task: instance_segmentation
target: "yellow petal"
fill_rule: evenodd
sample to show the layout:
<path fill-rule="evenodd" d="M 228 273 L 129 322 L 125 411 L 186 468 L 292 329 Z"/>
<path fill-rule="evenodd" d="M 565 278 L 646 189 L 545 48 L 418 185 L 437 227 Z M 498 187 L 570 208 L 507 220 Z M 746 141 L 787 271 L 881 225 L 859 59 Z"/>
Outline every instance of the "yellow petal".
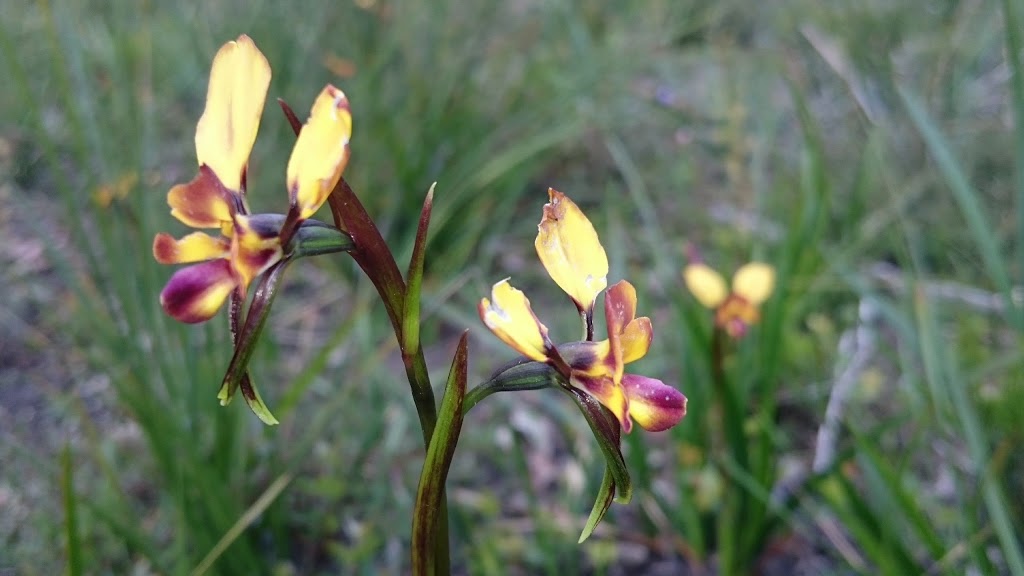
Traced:
<path fill-rule="evenodd" d="M 248 36 L 242 35 L 235 41 L 226 43 L 215 55 L 211 70 L 205 110 L 198 124 L 195 141 L 199 165 L 208 165 L 228 190 L 241 191 L 242 178 L 258 129 L 271 76 L 270 64 Z"/>
<path fill-rule="evenodd" d="M 708 308 L 715 308 L 725 300 L 728 292 L 725 281 L 719 273 L 702 263 L 687 265 L 683 273 L 684 280 L 689 290 L 701 304 Z"/>
<path fill-rule="evenodd" d="M 649 350 L 653 337 L 653 330 L 650 318 L 646 317 L 641 317 L 633 320 L 626 326 L 619 338 L 620 345 L 622 349 L 622 360 L 623 364 L 628 364 L 637 360 L 645 356 Z"/>
<path fill-rule="evenodd" d="M 492 286 L 491 301 L 484 297 L 477 308 L 485 325 L 504 342 L 517 351 L 530 359 L 542 362 L 547 360 L 547 351 L 550 346 L 547 334 L 547 329 L 535 316 L 524 293 L 516 289 L 505 279 Z"/>
<path fill-rule="evenodd" d="M 754 306 L 758 306 L 769 298 L 774 288 L 775 272 L 772 266 L 758 262 L 751 262 L 741 267 L 735 274 L 733 280 L 733 292 L 741 297 Z"/>
<path fill-rule="evenodd" d="M 544 206 L 543 214 L 535 244 L 539 257 L 550 276 L 574 301 L 581 311 L 592 311 L 596 297 L 607 286 L 608 260 L 594 227 L 574 202 L 560 192 L 549 188 L 549 203 Z"/>
<path fill-rule="evenodd" d="M 153 251 L 155 259 L 162 264 L 173 264 L 197 262 L 227 256 L 229 252 L 229 243 L 223 238 L 210 236 L 202 232 L 195 232 L 177 240 L 167 234 L 161 233 L 154 238 Z"/>
<path fill-rule="evenodd" d="M 352 122 L 348 101 L 343 92 L 328 84 L 314 102 L 310 117 L 300 132 L 287 167 L 287 184 L 291 202 L 297 202 L 300 207 L 300 217 L 305 220 L 318 210 L 338 182 L 348 161 Z"/>

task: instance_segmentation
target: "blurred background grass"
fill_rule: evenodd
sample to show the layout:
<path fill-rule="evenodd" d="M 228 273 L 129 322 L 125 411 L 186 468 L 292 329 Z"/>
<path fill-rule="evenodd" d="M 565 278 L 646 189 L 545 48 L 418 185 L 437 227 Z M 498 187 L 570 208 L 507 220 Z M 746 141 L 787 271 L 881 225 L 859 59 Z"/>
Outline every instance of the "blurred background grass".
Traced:
<path fill-rule="evenodd" d="M 220 44 L 247 32 L 274 67 L 270 96 L 285 98 L 301 115 L 326 81 L 345 89 L 352 103 L 356 131 L 347 176 L 403 262 L 407 260 L 423 193 L 438 180 L 424 295 L 429 368 L 442 381 L 460 329 L 472 328 L 471 369 L 480 377 L 512 355 L 480 326 L 474 303 L 500 278 L 512 275 L 559 341 L 577 337 L 578 319 L 536 262 L 532 243 L 547 185 L 569 193 L 595 222 L 612 261 L 612 280 L 631 279 L 658 336 L 637 371 L 675 384 L 690 397 L 689 417 L 671 433 L 629 435 L 626 454 L 638 486 L 633 505 L 613 507 L 606 524 L 583 546 L 575 543 L 600 480 L 601 457 L 576 409 L 550 390 L 489 399 L 468 417 L 449 481 L 456 566 L 472 574 L 1024 573 L 1021 556 L 1024 392 L 1020 296 L 1013 288 L 1024 274 L 1024 81 L 1019 72 L 1022 9 L 1016 1 L 747 2 L 730 0 L 440 2 L 374 1 L 139 3 L 0 1 L 0 289 L 0 574 L 108 573 L 187 574 L 200 567 L 218 574 L 402 573 L 421 449 L 414 412 L 383 310 L 348 258 L 319 259 L 294 266 L 255 360 L 254 375 L 282 426 L 266 429 L 239 403 L 221 409 L 214 396 L 230 356 L 226 321 L 183 327 L 162 316 L 156 297 L 171 271 L 151 260 L 153 233 L 182 230 L 167 214 L 165 191 L 194 174 L 194 126 L 202 109 L 210 58 Z M 736 347 L 726 367 L 739 413 L 715 413 L 709 361 L 710 319 L 680 283 L 687 241 L 725 274 L 753 258 L 778 268 L 780 283 L 760 325 Z M 292 137 L 284 119 L 268 105 L 250 167 L 251 204 L 258 211 L 283 211 L 283 172 Z M 711 438 L 718 417 L 732 433 L 723 446 Z"/>

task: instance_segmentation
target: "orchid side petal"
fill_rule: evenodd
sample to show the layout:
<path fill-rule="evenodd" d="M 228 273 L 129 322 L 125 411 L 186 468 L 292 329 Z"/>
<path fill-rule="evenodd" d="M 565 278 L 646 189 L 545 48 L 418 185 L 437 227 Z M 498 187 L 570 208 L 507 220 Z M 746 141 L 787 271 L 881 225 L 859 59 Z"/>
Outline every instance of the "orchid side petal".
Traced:
<path fill-rule="evenodd" d="M 524 293 L 515 288 L 505 279 L 495 284 L 492 288 L 491 299 L 483 298 L 478 307 L 481 319 L 488 328 L 503 341 L 518 352 L 533 360 L 542 362 L 548 360 L 548 351 L 552 346 L 548 338 L 547 329 L 535 316 Z"/>
<path fill-rule="evenodd" d="M 635 318 L 637 297 L 635 288 L 628 282 L 623 280 L 610 287 L 605 295 L 605 309 L 607 328 L 611 354 L 611 369 L 615 383 L 621 382 L 624 367 L 623 348 L 620 339 L 621 334 L 627 326 Z"/>
<path fill-rule="evenodd" d="M 161 264 L 176 264 L 198 262 L 228 256 L 230 247 L 227 240 L 221 237 L 214 237 L 202 232 L 195 232 L 177 240 L 165 233 L 158 233 L 154 239 L 153 250 L 154 258 Z"/>
<path fill-rule="evenodd" d="M 715 316 L 716 325 L 723 329 L 734 339 L 740 339 L 746 334 L 749 328 L 760 321 L 760 311 L 758 307 L 739 295 L 733 294 L 717 309 Z"/>
<path fill-rule="evenodd" d="M 605 306 L 606 320 L 609 334 L 620 334 L 629 323 L 635 318 L 637 303 L 637 296 L 635 288 L 628 281 L 622 280 L 610 287 L 605 295 Z"/>
<path fill-rule="evenodd" d="M 632 320 L 625 328 L 619 336 L 619 341 L 622 351 L 622 360 L 623 364 L 628 364 L 637 360 L 645 356 L 649 350 L 653 337 L 653 328 L 650 318 L 646 317 L 640 317 Z"/>

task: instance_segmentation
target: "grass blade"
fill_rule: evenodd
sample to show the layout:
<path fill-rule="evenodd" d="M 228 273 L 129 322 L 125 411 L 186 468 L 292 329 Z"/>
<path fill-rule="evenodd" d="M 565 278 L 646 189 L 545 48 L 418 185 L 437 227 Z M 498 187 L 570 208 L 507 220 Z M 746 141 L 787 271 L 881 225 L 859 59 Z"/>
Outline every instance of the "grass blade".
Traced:
<path fill-rule="evenodd" d="M 992 473 L 989 464 L 988 442 L 973 401 L 966 393 L 967 387 L 955 364 L 955 353 L 947 349 L 944 354 L 925 356 L 924 361 L 933 366 L 926 366 L 929 376 L 941 379 L 935 386 L 945 388 L 960 427 L 959 433 L 966 443 L 976 473 L 981 481 L 982 496 L 994 527 L 1003 554 L 1012 574 L 1019 576 L 1024 575 L 1024 555 L 1010 516 L 1007 500 L 1002 488 Z M 915 300 L 915 311 L 921 324 L 919 330 L 922 339 L 931 340 L 931 345 L 937 349 L 942 345 L 940 339 L 943 333 L 934 324 L 934 313 L 931 305 L 923 295 L 918 294 Z"/>
<path fill-rule="evenodd" d="M 210 551 L 192 571 L 191 576 L 200 576 L 208 571 L 216 561 L 227 549 L 276 499 L 293 478 L 290 474 L 284 474 L 277 478 L 228 530 Z"/>
<path fill-rule="evenodd" d="M 70 446 L 65 446 L 61 459 L 62 463 L 61 476 L 65 517 L 65 528 L 67 543 L 67 567 L 69 576 L 79 576 L 84 573 L 84 562 L 82 556 L 82 549 L 77 510 L 77 499 L 74 486 L 73 461 Z"/>
<path fill-rule="evenodd" d="M 1019 2 L 1012 0 L 1003 0 L 1002 5 L 1003 9 L 1007 60 L 1011 74 L 1010 80 L 1012 97 L 1011 106 L 1013 113 L 1014 135 L 1014 161 L 1016 176 L 1016 212 L 1017 220 L 1018 264 L 1024 271 L 1024 210 L 1024 78 L 1021 60 L 1021 52 L 1022 48 L 1020 10 Z"/>
<path fill-rule="evenodd" d="M 1007 310 L 1014 310 L 1012 316 L 1013 322 L 1019 329 L 1024 328 L 1020 318 L 1020 312 L 1013 305 L 1010 279 L 1000 253 L 998 242 L 993 232 L 994 228 L 985 216 L 979 196 L 969 183 L 963 169 L 954 154 L 945 138 L 928 115 L 918 97 L 906 89 L 900 88 L 899 93 L 914 125 L 920 133 L 928 149 L 945 179 L 965 219 L 970 232 L 980 251 L 986 270 L 995 286 L 1002 294 L 1005 300 Z"/>

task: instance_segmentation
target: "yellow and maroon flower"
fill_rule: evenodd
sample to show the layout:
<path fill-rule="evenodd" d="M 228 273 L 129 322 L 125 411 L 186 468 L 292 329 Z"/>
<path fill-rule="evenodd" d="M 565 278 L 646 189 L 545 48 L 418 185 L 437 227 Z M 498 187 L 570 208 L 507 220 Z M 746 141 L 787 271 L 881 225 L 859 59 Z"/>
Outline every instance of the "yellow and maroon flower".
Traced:
<path fill-rule="evenodd" d="M 177 240 L 165 233 L 155 235 L 153 250 L 156 261 L 167 264 L 197 263 L 175 272 L 159 297 L 163 308 L 173 318 L 189 323 L 202 322 L 212 317 L 233 292 L 244 296 L 251 281 L 283 258 L 288 240 L 280 237 L 285 217 L 274 214 L 250 215 L 245 200 L 247 164 L 258 130 L 271 75 L 269 63 L 250 38 L 244 35 L 226 44 L 216 53 L 211 70 L 205 110 L 198 124 L 195 139 L 199 173 L 190 183 L 174 186 L 167 195 L 172 215 L 189 227 L 219 229 L 219 237 L 197 231 Z M 296 226 L 320 208 L 339 179 L 348 159 L 351 119 L 347 98 L 340 90 L 328 84 L 319 95 L 293 149 L 287 172 L 288 192 Z"/>
<path fill-rule="evenodd" d="M 725 279 L 716 271 L 702 262 L 687 265 L 683 272 L 684 280 L 689 290 L 700 303 L 715 312 L 715 325 L 737 340 L 745 335 L 749 328 L 760 320 L 760 307 L 772 294 L 774 288 L 775 270 L 770 265 L 758 262 L 751 262 L 738 269 L 733 276 L 731 290 L 727 287 Z"/>
<path fill-rule="evenodd" d="M 624 373 L 624 366 L 645 356 L 654 337 L 650 318 L 636 316 L 636 291 L 628 281 L 621 281 L 609 288 L 605 295 L 605 311 L 608 339 L 593 342 L 592 331 L 588 330 L 587 340 L 555 346 L 550 340 L 547 329 L 534 314 L 525 295 L 505 279 L 493 286 L 490 299 L 483 297 L 478 308 L 483 323 L 508 345 L 531 360 L 548 363 L 561 374 L 567 384 L 589 394 L 611 411 L 627 434 L 631 429 L 633 420 L 649 431 L 660 431 L 673 427 L 686 413 L 686 397 L 677 390 L 656 379 Z M 591 223 L 568 197 L 551 188 L 535 245 L 545 268 L 556 282 L 573 300 L 577 307 L 589 320 L 597 297 L 607 284 L 608 260 Z"/>

